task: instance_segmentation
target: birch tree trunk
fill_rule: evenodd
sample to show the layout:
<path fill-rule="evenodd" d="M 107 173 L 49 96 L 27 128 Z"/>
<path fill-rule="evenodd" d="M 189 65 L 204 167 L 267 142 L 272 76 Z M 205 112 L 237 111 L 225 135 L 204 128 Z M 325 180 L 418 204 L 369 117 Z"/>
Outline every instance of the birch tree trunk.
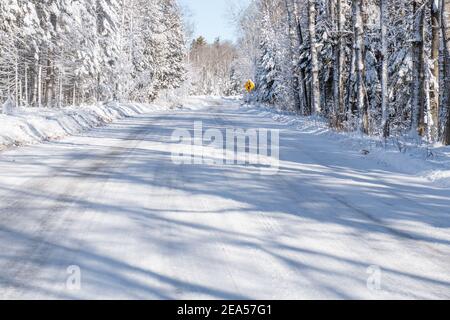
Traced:
<path fill-rule="evenodd" d="M 40 64 L 38 68 L 37 85 L 37 104 L 40 109 L 42 106 L 42 67 Z"/>
<path fill-rule="evenodd" d="M 24 77 L 25 77 L 24 82 L 25 80 L 25 86 L 24 90 L 25 94 L 25 106 L 28 107 L 29 102 L 28 85 L 28 66 L 29 65 L 25 64 Z"/>
<path fill-rule="evenodd" d="M 75 107 L 76 105 L 76 83 L 75 81 L 73 85 L 72 100 L 72 106 Z"/>
<path fill-rule="evenodd" d="M 442 24 L 444 44 L 445 48 L 444 49 L 445 75 L 445 91 L 447 95 L 446 100 L 445 98 L 447 111 L 446 122 L 443 137 L 443 144 L 450 145 L 450 99 L 449 95 L 450 89 L 450 0 L 442 0 Z"/>
<path fill-rule="evenodd" d="M 347 107 L 347 119 L 351 119 L 354 114 L 356 114 L 356 109 L 354 100 L 354 89 L 355 85 L 354 76 L 356 68 L 355 63 L 355 46 L 352 46 L 352 48 L 350 60 L 350 69 L 348 82 L 347 87 L 346 105 Z"/>
<path fill-rule="evenodd" d="M 439 62 L 439 58 L 440 40 L 441 42 L 440 33 L 441 28 L 440 25 L 440 0 L 430 0 L 431 8 L 431 29 L 432 33 L 431 48 L 431 54 L 432 66 L 431 73 L 432 77 L 430 80 L 430 112 L 431 120 L 429 124 L 429 128 L 431 139 L 435 142 L 439 137 L 439 112 L 440 90 L 439 85 L 440 77 L 439 73 L 440 69 Z"/>
<path fill-rule="evenodd" d="M 62 72 L 60 69 L 59 74 L 59 79 L 58 100 L 58 104 L 59 108 L 62 108 L 63 104 L 63 79 Z"/>
<path fill-rule="evenodd" d="M 319 68 L 317 47 L 316 34 L 316 0 L 308 0 L 308 18 L 309 28 L 310 44 L 311 66 L 311 100 L 312 110 L 314 114 L 319 114 L 321 111 L 320 83 L 319 80 Z"/>
<path fill-rule="evenodd" d="M 380 0 L 380 12 L 381 44 L 381 58 L 382 62 L 381 73 L 381 95 L 382 123 L 383 137 L 386 138 L 389 136 L 389 121 L 388 98 L 388 76 L 387 53 L 387 0 Z"/>
<path fill-rule="evenodd" d="M 38 92 L 39 78 L 38 80 L 39 74 L 38 72 L 39 68 L 39 63 L 38 59 L 36 59 L 34 65 L 34 69 L 32 69 L 34 73 L 34 76 L 32 77 L 33 81 L 32 90 L 32 97 L 31 104 L 34 106 L 32 107 L 36 107 L 38 103 Z"/>
<path fill-rule="evenodd" d="M 51 107 L 53 103 L 54 91 L 54 84 L 55 80 L 52 59 L 52 54 L 49 49 L 48 54 L 49 56 L 47 60 L 46 72 L 45 83 L 45 90 L 44 94 L 45 104 L 47 107 Z"/>
<path fill-rule="evenodd" d="M 55 76 L 55 68 L 54 64 L 55 54 L 54 49 L 57 45 L 57 41 L 56 36 L 52 36 L 51 42 L 50 46 L 47 51 L 47 62 L 45 84 L 45 104 L 49 107 L 53 106 L 54 99 L 55 95 L 55 85 L 56 81 Z M 55 32 L 57 31 L 57 17 L 55 13 L 50 13 L 50 22 Z"/>
<path fill-rule="evenodd" d="M 363 133 L 368 133 L 368 115 L 365 106 L 364 76 L 364 69 L 365 69 L 363 52 L 364 48 L 364 30 L 362 17 L 361 10 L 361 0 L 353 0 L 353 10 L 354 32 L 355 59 L 356 69 L 356 82 L 357 90 L 356 88 L 357 102 L 357 107 L 359 115 L 359 130 Z"/>
<path fill-rule="evenodd" d="M 20 103 L 19 88 L 19 62 L 18 51 L 16 47 L 15 64 L 15 106 L 16 108 L 19 107 Z"/>
<path fill-rule="evenodd" d="M 291 63 L 291 87 L 294 100 L 294 106 L 295 110 L 300 111 L 301 109 L 300 92 L 298 75 L 296 73 L 297 64 L 296 62 L 294 50 L 297 47 L 295 39 L 295 30 L 294 32 L 295 18 L 294 20 L 295 13 L 293 9 L 291 0 L 285 0 L 285 4 L 286 8 L 288 21 L 289 39 L 290 44 L 289 45 L 289 51 Z"/>
<path fill-rule="evenodd" d="M 336 21 L 337 41 L 337 45 L 335 49 L 334 62 L 334 96 L 335 112 L 337 117 L 337 121 L 336 126 L 340 127 L 341 124 L 344 117 L 345 110 L 344 105 L 344 88 L 343 67 L 345 62 L 345 58 L 344 39 L 343 35 L 345 23 L 345 18 L 343 6 L 343 0 L 336 0 L 336 4 L 335 8 L 336 12 Z"/>
<path fill-rule="evenodd" d="M 300 66 L 299 67 L 299 81 L 301 82 L 302 96 L 303 103 L 302 106 L 302 113 L 303 115 L 307 115 L 311 114 L 311 102 L 309 97 L 307 84 L 306 81 L 306 72 L 304 67 Z M 304 43 L 303 33 L 300 19 L 301 18 L 297 17 L 297 33 L 299 41 L 299 46 L 303 45 Z"/>
<path fill-rule="evenodd" d="M 413 4 L 414 8 L 414 14 L 415 18 L 414 25 L 414 34 L 412 58 L 413 68 L 413 77 L 411 89 L 412 104 L 411 106 L 412 116 L 411 133 L 416 134 L 423 135 L 425 131 L 424 116 L 424 83 L 425 79 L 424 74 L 424 10 L 420 7 L 420 3 L 415 0 Z"/>

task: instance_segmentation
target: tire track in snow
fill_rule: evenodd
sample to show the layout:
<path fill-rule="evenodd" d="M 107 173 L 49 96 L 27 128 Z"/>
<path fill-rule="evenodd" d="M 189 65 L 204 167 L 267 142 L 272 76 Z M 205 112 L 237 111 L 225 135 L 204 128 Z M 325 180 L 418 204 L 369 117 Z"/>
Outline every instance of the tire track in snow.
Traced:
<path fill-rule="evenodd" d="M 56 245 L 51 241 L 57 233 L 60 234 L 69 229 L 66 216 L 77 202 L 84 198 L 85 190 L 89 188 L 88 180 L 97 176 L 96 172 L 101 168 L 108 167 L 112 169 L 120 165 L 133 150 L 147 134 L 149 130 L 147 126 L 138 126 L 135 131 L 120 139 L 117 145 L 108 146 L 108 151 L 95 156 L 93 164 L 88 162 L 84 167 L 84 161 L 93 156 L 90 152 L 84 153 L 82 157 L 75 160 L 64 161 L 60 166 L 77 170 L 79 174 L 76 181 L 70 179 L 62 182 L 66 187 L 58 189 L 55 199 L 46 199 L 48 207 L 42 207 L 40 199 L 33 199 L 28 203 L 24 203 L 23 199 L 19 199 L 0 209 L 2 220 L 0 224 L 0 233 L 10 234 L 12 230 L 5 230 L 3 226 L 21 225 L 17 219 L 21 219 L 20 212 L 34 211 L 29 206 L 34 202 L 40 211 L 45 211 L 34 223 L 32 230 L 29 230 L 32 235 L 31 244 L 26 246 L 20 254 L 21 257 L 27 257 L 26 262 L 22 259 L 10 259 L 7 263 L 0 266 L 1 269 L 7 271 L 7 276 L 0 280 L 0 284 L 6 282 L 6 286 L 1 284 L 3 297 L 20 295 L 25 292 L 28 283 L 35 279 L 48 261 L 48 257 Z M 38 190 L 43 193 L 54 185 L 59 185 L 54 181 L 60 178 L 60 172 L 56 170 L 43 182 L 32 179 L 30 184 L 20 186 L 19 188 L 29 190 L 31 198 L 35 197 L 34 190 Z M 12 279 L 14 284 L 8 284 L 9 280 L 4 278 Z M 10 212 L 5 219 L 4 212 Z M 132 147 L 128 145 L 133 141 Z M 105 184 L 107 179 L 102 179 Z"/>

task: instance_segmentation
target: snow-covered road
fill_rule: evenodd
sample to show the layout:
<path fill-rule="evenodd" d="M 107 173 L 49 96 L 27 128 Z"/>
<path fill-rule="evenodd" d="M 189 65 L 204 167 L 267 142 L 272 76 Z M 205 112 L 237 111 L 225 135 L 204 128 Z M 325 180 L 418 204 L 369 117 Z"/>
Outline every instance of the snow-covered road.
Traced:
<path fill-rule="evenodd" d="M 57 141 L 0 153 L 0 298 L 55 298 L 220 299 L 411 298 L 450 298 L 450 191 L 413 176 L 407 175 L 333 143 L 329 138 L 306 134 L 262 116 L 256 110 L 239 108 L 237 103 L 215 100 L 196 110 L 158 112 L 125 119 L 87 133 Z M 176 164 L 171 161 L 171 135 L 174 129 L 193 129 L 194 121 L 203 121 L 204 130 L 211 128 L 268 128 L 280 130 L 280 169 L 277 175 L 262 175 L 257 167 L 238 165 Z M 66 281 L 77 275 L 80 270 L 80 288 Z"/>

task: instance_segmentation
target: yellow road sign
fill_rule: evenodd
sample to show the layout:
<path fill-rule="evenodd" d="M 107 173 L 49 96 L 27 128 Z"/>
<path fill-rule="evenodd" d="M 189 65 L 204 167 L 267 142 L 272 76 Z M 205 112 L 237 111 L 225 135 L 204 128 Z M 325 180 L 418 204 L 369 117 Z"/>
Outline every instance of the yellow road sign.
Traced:
<path fill-rule="evenodd" d="M 247 91 L 249 93 L 255 89 L 255 85 L 253 81 L 249 79 L 246 83 L 245 86 L 245 88 Z"/>

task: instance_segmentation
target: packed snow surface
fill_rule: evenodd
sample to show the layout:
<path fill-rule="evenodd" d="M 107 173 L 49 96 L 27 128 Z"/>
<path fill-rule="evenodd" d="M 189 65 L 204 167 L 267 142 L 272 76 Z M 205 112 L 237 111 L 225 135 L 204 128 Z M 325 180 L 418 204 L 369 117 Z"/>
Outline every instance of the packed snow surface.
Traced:
<path fill-rule="evenodd" d="M 291 126 L 272 111 L 240 106 L 239 101 L 198 97 L 185 102 L 186 108 L 175 111 L 156 111 L 122 119 L 88 132 L 41 144 L 0 152 L 0 298 L 35 298 L 223 299 L 368 299 L 397 298 L 401 299 L 450 298 L 450 193 L 448 188 L 388 161 L 380 161 L 372 148 L 367 155 L 353 144 L 343 143 L 333 134 L 319 134 L 317 125 L 299 122 Z M 264 128 L 280 130 L 280 169 L 277 175 L 261 175 L 258 167 L 246 165 L 175 164 L 171 159 L 173 129 L 193 130 L 194 121 L 203 121 L 203 129 Z M 398 152 L 406 167 L 418 160 Z"/>

